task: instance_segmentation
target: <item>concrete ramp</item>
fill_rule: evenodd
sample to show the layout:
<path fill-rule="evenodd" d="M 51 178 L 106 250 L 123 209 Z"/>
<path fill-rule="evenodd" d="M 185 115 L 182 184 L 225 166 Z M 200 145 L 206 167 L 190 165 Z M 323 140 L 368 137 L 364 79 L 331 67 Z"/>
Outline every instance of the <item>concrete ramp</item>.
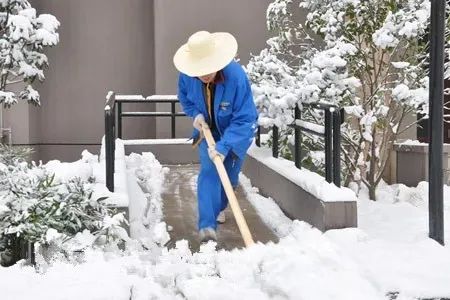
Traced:
<path fill-rule="evenodd" d="M 173 247 L 178 240 L 185 239 L 189 241 L 191 250 L 196 251 L 199 249 L 199 244 L 197 226 L 198 214 L 197 210 L 196 187 L 196 181 L 199 169 L 198 165 L 183 165 L 169 166 L 170 171 L 166 176 L 166 180 L 162 196 L 163 200 L 164 221 L 173 228 L 170 233 L 171 239 L 168 246 Z M 252 206 L 245 197 L 241 187 L 238 187 L 236 195 L 255 241 L 259 241 L 264 243 L 278 240 L 274 233 L 264 224 Z M 219 224 L 218 231 L 218 247 L 222 249 L 230 250 L 234 248 L 243 248 L 244 244 L 238 228 L 231 211 L 228 207 L 226 213 L 226 224 Z"/>

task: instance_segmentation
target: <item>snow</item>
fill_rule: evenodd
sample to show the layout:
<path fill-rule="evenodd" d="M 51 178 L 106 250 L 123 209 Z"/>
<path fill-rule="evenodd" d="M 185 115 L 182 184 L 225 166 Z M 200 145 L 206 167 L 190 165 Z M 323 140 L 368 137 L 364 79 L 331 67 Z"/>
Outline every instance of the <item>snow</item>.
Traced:
<path fill-rule="evenodd" d="M 146 98 L 146 100 L 178 100 L 178 99 L 177 95 L 151 95 Z"/>
<path fill-rule="evenodd" d="M 126 157 L 128 178 L 129 196 L 133 203 L 129 205 L 130 223 L 130 236 L 138 240 L 150 249 L 153 242 L 159 245 L 165 245 L 170 239 L 166 225 L 162 220 L 163 217 L 161 192 L 165 174 L 170 170 L 166 167 L 162 167 L 151 152 L 146 152 L 141 155 L 133 153 Z"/>
<path fill-rule="evenodd" d="M 116 95 L 115 99 L 118 100 L 123 100 L 121 101 L 126 100 L 124 101 L 129 100 L 140 100 L 144 101 L 146 99 L 141 95 Z"/>
<path fill-rule="evenodd" d="M 273 158 L 271 150 L 267 148 L 259 147 L 258 148 L 254 143 L 250 148 L 248 152 L 249 155 L 268 167 L 280 174 L 301 187 L 308 192 L 320 200 L 326 202 L 351 201 L 356 201 L 356 197 L 353 191 L 344 187 L 339 188 L 333 184 L 326 182 L 325 178 L 324 178 L 318 174 L 305 169 L 300 169 L 296 168 L 294 162 L 280 158 Z"/>
<path fill-rule="evenodd" d="M 20 39 L 30 40 L 30 33 L 33 31 L 33 27 L 31 23 L 29 18 L 27 16 L 19 15 L 11 15 L 9 17 L 7 26 L 11 27 L 12 33 L 11 32 L 11 37 L 14 41 L 18 41 Z"/>
<path fill-rule="evenodd" d="M 106 98 L 106 102 L 108 102 L 108 101 L 112 96 L 114 93 L 113 91 L 108 91 Z"/>
<path fill-rule="evenodd" d="M 17 101 L 16 97 L 15 99 L 15 94 L 12 92 L 8 92 L 0 91 L 0 101 L 4 102 L 5 104 L 10 105 L 15 104 Z"/>
<path fill-rule="evenodd" d="M 93 195 L 98 198 L 103 197 L 108 197 L 105 202 L 116 207 L 128 207 L 129 201 L 127 183 L 127 172 L 126 168 L 124 142 L 120 139 L 116 139 L 115 144 L 115 154 L 114 193 L 111 193 L 106 187 L 105 164 L 105 139 L 103 136 L 101 145 L 99 163 L 93 165 L 93 175 L 96 179 L 96 183 Z"/>
<path fill-rule="evenodd" d="M 393 98 L 399 101 L 402 101 L 410 97 L 410 91 L 408 87 L 404 84 L 399 84 L 392 90 L 392 94 Z"/>
<path fill-rule="evenodd" d="M 417 140 L 408 139 L 400 142 L 398 142 L 394 143 L 397 145 L 409 145 L 414 146 L 412 145 L 427 146 L 428 148 L 428 143 L 423 143 Z"/>
<path fill-rule="evenodd" d="M 251 182 L 244 174 L 240 174 L 239 181 L 245 193 L 246 197 L 264 221 L 272 230 L 279 238 L 284 237 L 288 235 L 292 229 L 292 221 L 287 217 L 283 213 L 280 208 L 271 198 L 267 198 L 260 195 L 258 188 L 252 187 Z"/>
<path fill-rule="evenodd" d="M 127 101 L 146 101 L 165 100 L 178 100 L 178 99 L 177 95 L 153 95 L 145 97 L 141 95 L 116 95 L 116 100 Z"/>
<path fill-rule="evenodd" d="M 2 64 L 1 72 L 6 86 L 1 89 L 8 91 L 13 94 L 0 95 L 0 101 L 4 101 L 7 106 L 15 105 L 19 100 L 26 100 L 35 104 L 40 104 L 38 92 L 31 87 L 36 78 L 41 82 L 45 79 L 43 71 L 48 65 L 48 61 L 44 51 L 44 47 L 57 45 L 59 41 L 59 35 L 57 31 L 60 25 L 59 21 L 52 15 L 48 14 L 37 15 L 36 11 L 28 1 L 23 0 L 13 1 L 1 2 L 2 11 L 0 17 L 3 26 L 0 38 L 1 42 L 0 60 Z M 19 81 L 23 81 L 27 84 L 22 85 L 21 89 L 7 87 Z"/>
<path fill-rule="evenodd" d="M 402 69 L 407 67 L 410 66 L 410 63 L 406 62 L 391 62 L 391 63 L 395 68 Z"/>
<path fill-rule="evenodd" d="M 325 132 L 325 127 L 320 125 L 305 121 L 301 120 L 296 120 L 296 125 L 300 126 L 311 131 L 315 132 L 319 134 L 324 134 Z"/>
<path fill-rule="evenodd" d="M 177 139 L 147 139 L 127 140 L 123 140 L 124 145 L 128 146 L 129 145 L 161 145 L 190 144 L 193 142 L 187 138 L 179 138 Z"/>
<path fill-rule="evenodd" d="M 78 177 L 86 181 L 91 177 L 93 172 L 92 165 L 82 160 L 70 163 L 62 162 L 58 160 L 50 160 L 46 165 L 46 169 L 50 172 L 55 174 L 55 178 L 63 182 L 66 182 L 72 178 Z"/>
<path fill-rule="evenodd" d="M 272 199 L 261 196 L 244 175 L 239 178 L 246 195 L 260 216 L 280 238 L 279 243 L 257 244 L 247 249 L 228 251 L 216 251 L 214 242 L 206 244 L 196 253 L 190 252 L 187 240 L 177 241 L 175 248 L 169 250 L 156 241 L 167 238 L 166 226 L 161 221 L 161 186 L 167 171 L 150 152 L 141 155 L 133 154 L 125 158 L 130 199 L 136 207 L 130 206 L 130 228 L 135 240 L 129 240 L 125 250 L 111 250 L 88 249 L 82 253 L 77 262 L 54 261 L 46 270 L 38 272 L 20 262 L 9 269 L 0 267 L 0 285 L 3 299 L 174 299 L 241 299 L 245 297 L 252 299 L 386 299 L 387 292 L 399 292 L 399 299 L 446 297 L 450 296 L 450 246 L 442 247 L 427 237 L 426 183 L 422 183 L 416 188 L 410 188 L 400 185 L 389 186 L 383 183 L 377 192 L 382 201 L 374 202 L 367 199 L 367 190 L 361 190 L 358 202 L 359 228 L 333 230 L 323 233 L 303 222 L 288 219 Z M 446 217 L 450 212 L 450 187 L 445 186 L 445 207 Z M 82 160 L 88 164 L 96 164 L 96 157 L 84 152 Z M 145 250 L 135 242 L 143 240 L 143 234 L 148 237 Z M 91 238 L 89 234 L 79 233 L 80 243 Z M 146 215 L 145 207 L 150 203 L 153 208 L 151 215 Z M 446 236 L 450 237 L 450 225 L 446 222 Z M 150 227 L 144 227 L 149 221 L 154 221 Z M 72 167 L 84 168 L 78 163 Z M 49 238 L 56 233 L 48 232 Z M 69 172 L 60 172 L 67 177 Z M 25 281 L 27 288 L 22 288 Z"/>

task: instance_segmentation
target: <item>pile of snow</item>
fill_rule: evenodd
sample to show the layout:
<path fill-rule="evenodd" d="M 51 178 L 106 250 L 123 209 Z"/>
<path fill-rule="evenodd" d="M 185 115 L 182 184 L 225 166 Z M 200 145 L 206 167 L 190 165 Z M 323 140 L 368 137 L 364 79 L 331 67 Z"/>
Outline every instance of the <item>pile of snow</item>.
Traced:
<path fill-rule="evenodd" d="M 129 203 L 128 194 L 124 146 L 121 140 L 116 141 L 116 150 L 115 173 L 114 179 L 115 181 L 115 191 L 111 192 L 106 188 L 105 163 L 104 158 L 99 161 L 98 155 L 94 155 L 85 149 L 82 153 L 82 156 L 80 160 L 73 162 L 61 162 L 58 160 L 52 160 L 44 165 L 49 172 L 55 175 L 55 179 L 61 182 L 66 182 L 73 178 L 78 177 L 85 181 L 89 180 L 93 180 L 93 198 L 96 199 L 106 197 L 105 203 L 118 207 L 127 207 Z"/>
<path fill-rule="evenodd" d="M 149 249 L 154 247 L 154 242 L 158 245 L 165 245 L 170 239 L 167 229 L 166 223 L 161 221 L 163 217 L 161 196 L 164 179 L 169 169 L 162 166 L 152 153 L 148 152 L 141 155 L 133 153 L 126 158 L 127 168 L 127 174 L 129 190 L 129 196 L 132 202 L 129 208 L 130 230 L 130 236 L 140 241 Z"/>
<path fill-rule="evenodd" d="M 82 180 L 86 181 L 93 176 L 93 171 L 94 165 L 98 165 L 98 156 L 91 154 L 89 151 L 85 150 L 82 153 L 82 158 L 77 161 L 69 163 L 65 162 L 61 162 L 58 160 L 52 160 L 45 164 L 45 169 L 54 174 L 56 179 L 63 182 L 66 182 L 73 178 L 77 177 L 82 179 Z"/>

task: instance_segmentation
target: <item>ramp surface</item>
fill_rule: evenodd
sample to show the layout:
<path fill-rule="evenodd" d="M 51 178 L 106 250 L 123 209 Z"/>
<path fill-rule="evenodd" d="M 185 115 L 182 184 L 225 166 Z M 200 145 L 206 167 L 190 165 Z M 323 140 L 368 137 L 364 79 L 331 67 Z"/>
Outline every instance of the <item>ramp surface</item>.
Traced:
<path fill-rule="evenodd" d="M 190 247 L 192 251 L 198 251 L 199 247 L 199 243 L 197 225 L 198 216 L 196 190 L 196 184 L 199 166 L 197 165 L 181 165 L 179 166 L 167 166 L 170 170 L 165 179 L 164 190 L 162 194 L 163 201 L 164 221 L 173 228 L 170 232 L 171 240 L 168 246 L 172 248 L 177 240 L 185 239 L 189 241 Z M 247 221 L 255 242 L 259 241 L 265 243 L 269 241 L 277 242 L 277 237 L 262 221 L 252 206 L 245 197 L 241 187 L 238 187 L 236 195 L 244 215 Z M 229 206 L 225 211 L 227 220 L 225 224 L 219 224 L 217 232 L 218 238 L 218 248 L 229 250 L 236 248 L 244 248 L 244 244 L 237 225 L 235 221 Z"/>

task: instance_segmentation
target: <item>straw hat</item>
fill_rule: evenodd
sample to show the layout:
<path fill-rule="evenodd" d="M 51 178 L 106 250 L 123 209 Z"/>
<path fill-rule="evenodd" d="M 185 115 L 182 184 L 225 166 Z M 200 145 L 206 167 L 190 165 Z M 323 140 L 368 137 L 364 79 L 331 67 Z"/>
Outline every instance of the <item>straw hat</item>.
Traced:
<path fill-rule="evenodd" d="M 206 31 L 200 31 L 191 35 L 187 43 L 181 46 L 174 55 L 173 61 L 176 68 L 181 72 L 192 77 L 204 76 L 218 71 L 222 69 L 232 61 L 236 54 L 238 45 L 236 40 L 230 33 L 222 32 L 210 33 Z"/>

